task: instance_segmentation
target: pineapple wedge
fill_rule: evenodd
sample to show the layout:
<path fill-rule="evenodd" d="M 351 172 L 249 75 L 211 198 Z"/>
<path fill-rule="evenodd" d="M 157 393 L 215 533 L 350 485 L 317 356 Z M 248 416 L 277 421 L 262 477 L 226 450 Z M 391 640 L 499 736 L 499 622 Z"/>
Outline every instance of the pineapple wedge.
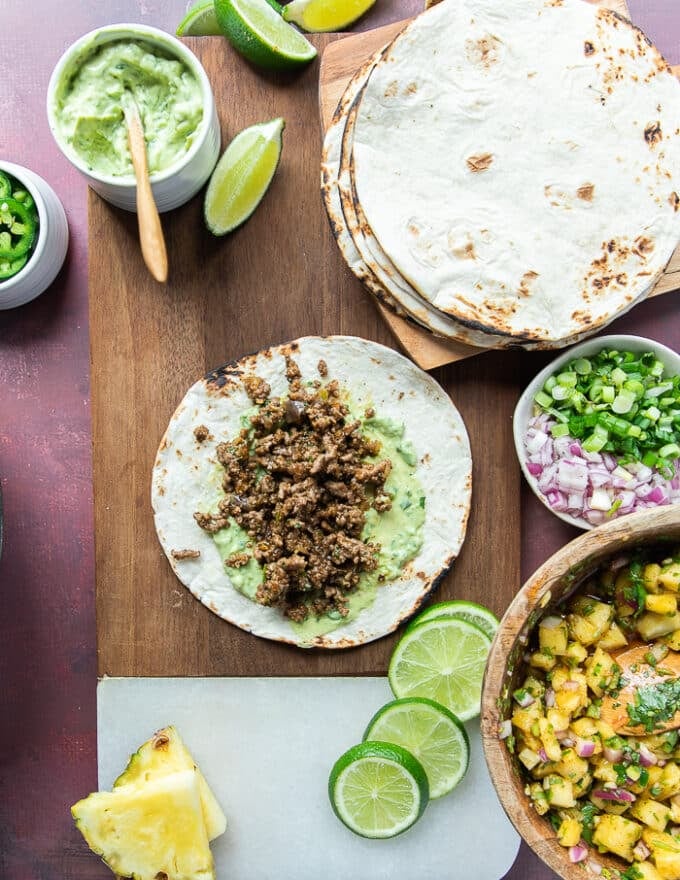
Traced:
<path fill-rule="evenodd" d="M 201 772 L 196 765 L 193 758 L 174 727 L 170 726 L 157 732 L 132 755 L 125 770 L 115 781 L 114 789 L 124 785 L 137 784 L 158 778 L 178 771 L 195 769 L 208 839 L 212 841 L 224 833 L 227 824 L 225 816 Z"/>
<path fill-rule="evenodd" d="M 172 880 L 214 880 L 215 873 L 202 810 L 197 770 L 190 769 L 152 779 L 142 784 L 118 786 L 113 792 L 95 792 L 72 806 L 73 818 L 88 844 L 118 876 L 138 880 L 157 880 L 160 876 Z"/>

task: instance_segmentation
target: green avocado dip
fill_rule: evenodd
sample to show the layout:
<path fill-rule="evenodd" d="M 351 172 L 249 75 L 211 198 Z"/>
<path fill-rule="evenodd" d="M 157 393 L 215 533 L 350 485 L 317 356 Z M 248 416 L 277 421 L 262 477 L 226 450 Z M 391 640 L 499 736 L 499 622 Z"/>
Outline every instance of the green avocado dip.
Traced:
<path fill-rule="evenodd" d="M 225 494 L 211 514 L 196 514 L 197 523 L 211 533 L 234 588 L 256 603 L 281 607 L 302 644 L 337 628 L 372 604 L 379 588 L 388 588 L 422 547 L 426 499 L 416 473 L 418 462 L 413 446 L 405 437 L 405 425 L 377 416 L 371 407 L 359 415 L 347 403 L 347 395 L 333 383 L 306 391 L 291 383 L 292 398 L 273 398 L 244 420 L 256 428 L 245 428 L 233 442 L 218 446 L 218 459 L 228 474 L 223 483 Z M 295 582 L 284 581 L 290 593 L 278 595 L 267 582 L 273 567 L 282 565 L 289 575 L 291 566 L 299 565 Z M 250 488 L 275 477 L 276 484 L 266 485 L 264 497 L 248 492 L 245 484 L 257 467 L 257 475 L 250 477 Z M 259 524 L 269 496 L 272 500 L 270 527 Z M 327 582 L 318 582 L 318 571 L 323 571 L 324 556 L 332 560 Z M 290 426 L 285 423 L 291 405 L 297 408 L 298 422 Z M 324 432 L 311 427 L 328 424 L 328 413 L 335 414 L 335 423 Z M 285 458 L 287 448 L 300 463 L 299 471 Z M 283 548 L 272 557 L 269 545 L 279 540 Z M 350 464 L 337 465 L 350 459 L 347 448 L 358 453 Z M 301 535 L 299 548 L 294 538 L 297 527 Z M 350 554 L 335 556 L 349 544 Z M 337 443 L 343 436 L 347 442 L 341 450 Z M 307 499 L 314 499 L 315 508 L 307 504 Z M 288 496 L 294 501 L 286 508 Z M 308 415 L 310 424 L 301 423 Z"/>
<path fill-rule="evenodd" d="M 190 149 L 203 115 L 201 88 L 196 77 L 186 64 L 157 46 L 141 40 L 124 39 L 105 44 L 84 56 L 74 73 L 58 86 L 55 101 L 55 115 L 60 138 L 93 172 L 110 176 L 129 176 L 133 174 L 123 109 L 124 93 L 131 93 L 138 107 L 145 134 L 149 170 L 151 174 L 162 171 L 175 163 Z"/>

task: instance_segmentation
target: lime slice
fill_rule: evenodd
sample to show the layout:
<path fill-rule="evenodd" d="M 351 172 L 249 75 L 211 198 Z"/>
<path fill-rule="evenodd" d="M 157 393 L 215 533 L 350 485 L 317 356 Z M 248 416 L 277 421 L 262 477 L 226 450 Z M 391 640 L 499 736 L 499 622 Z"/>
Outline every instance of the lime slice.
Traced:
<path fill-rule="evenodd" d="M 404 747 L 382 742 L 364 742 L 351 748 L 337 760 L 331 771 L 329 779 L 329 796 L 333 809 L 340 820 L 355 833 L 368 838 L 388 838 L 398 835 L 413 825 L 422 814 L 429 800 L 429 788 L 426 774 L 421 764 Z"/>
<path fill-rule="evenodd" d="M 479 714 L 482 684 L 486 660 L 492 640 L 477 626 L 467 621 L 451 617 L 442 617 L 421 623 L 406 631 L 394 650 L 389 665 L 388 676 L 391 689 L 397 698 L 419 696 L 434 700 L 447 708 L 464 722 Z"/>
<path fill-rule="evenodd" d="M 425 609 L 410 622 L 407 631 L 427 620 L 435 619 L 439 617 L 454 617 L 467 620 L 482 629 L 492 640 L 499 625 L 499 620 L 488 608 L 473 602 L 465 600 L 452 600 L 435 604 Z"/>
<path fill-rule="evenodd" d="M 377 740 L 391 743 L 404 747 L 422 764 L 428 779 L 431 799 L 435 799 L 452 791 L 464 777 L 469 763 L 469 741 L 464 726 L 454 714 L 438 703 L 424 698 L 414 697 L 393 701 L 382 707 L 371 720 L 364 735 L 364 740 Z"/>
<path fill-rule="evenodd" d="M 254 125 L 240 132 L 228 146 L 213 172 L 205 195 L 204 214 L 207 227 L 214 235 L 224 235 L 245 222 L 252 214 L 267 190 L 278 165 L 282 147 L 282 133 L 286 123 L 281 117 L 268 122 Z"/>
<path fill-rule="evenodd" d="M 284 7 L 283 16 L 286 21 L 293 22 L 306 31 L 311 32 L 319 32 L 338 31 L 346 28 L 366 13 L 374 4 L 376 0 L 293 0 Z"/>
<path fill-rule="evenodd" d="M 317 51 L 307 39 L 284 20 L 281 15 L 264 0 L 215 0 L 215 9 L 219 26 L 236 50 L 253 63 L 264 68 L 279 70 L 298 67 L 308 63 L 316 57 Z"/>
<path fill-rule="evenodd" d="M 214 5 L 214 0 L 199 0 L 191 6 L 177 28 L 176 33 L 179 36 L 200 36 L 223 35 L 218 23 Z"/>

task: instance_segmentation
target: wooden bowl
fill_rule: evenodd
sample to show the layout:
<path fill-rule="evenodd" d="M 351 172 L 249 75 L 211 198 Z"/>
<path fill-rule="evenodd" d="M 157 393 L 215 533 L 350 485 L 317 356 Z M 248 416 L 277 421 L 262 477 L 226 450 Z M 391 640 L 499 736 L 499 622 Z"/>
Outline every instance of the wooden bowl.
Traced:
<path fill-rule="evenodd" d="M 559 845 L 548 819 L 536 813 L 524 791 L 526 781 L 516 761 L 499 737 L 500 723 L 511 716 L 512 692 L 519 686 L 523 655 L 532 629 L 542 617 L 563 600 L 608 559 L 639 546 L 666 542 L 680 544 L 680 503 L 633 514 L 594 529 L 576 538 L 547 560 L 527 581 L 508 608 L 501 622 L 490 651 L 483 688 L 481 725 L 484 751 L 491 778 L 504 810 L 519 833 L 538 856 L 564 880 L 580 880 L 596 874 L 584 870 L 584 864 L 571 864 L 567 849 Z M 617 858 L 592 851 L 592 858 L 604 867 L 624 870 L 625 862 Z"/>

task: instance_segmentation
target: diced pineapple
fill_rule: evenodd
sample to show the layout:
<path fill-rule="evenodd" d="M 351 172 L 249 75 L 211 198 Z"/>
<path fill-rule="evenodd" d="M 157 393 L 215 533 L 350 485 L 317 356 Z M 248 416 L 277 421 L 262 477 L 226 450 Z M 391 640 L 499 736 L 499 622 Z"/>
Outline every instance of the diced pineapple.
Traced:
<path fill-rule="evenodd" d="M 556 691 L 560 689 L 566 681 L 570 680 L 572 671 L 567 665 L 560 664 L 552 671 L 551 678 L 552 689 Z"/>
<path fill-rule="evenodd" d="M 587 760 L 578 756 L 574 749 L 570 748 L 563 751 L 560 759 L 556 762 L 555 771 L 575 784 L 586 774 L 588 773 L 589 765 Z"/>
<path fill-rule="evenodd" d="M 576 665 L 582 664 L 586 659 L 588 654 L 587 650 L 583 645 L 576 641 L 570 641 L 568 645 L 566 657 Z"/>
<path fill-rule="evenodd" d="M 547 813 L 550 808 L 546 793 L 541 784 L 537 782 L 532 784 L 529 788 L 529 793 L 535 809 L 541 815 Z"/>
<path fill-rule="evenodd" d="M 617 735 L 616 731 L 607 721 L 598 718 L 596 721 L 597 728 L 603 743 Z"/>
<path fill-rule="evenodd" d="M 593 835 L 593 843 L 613 853 L 630 862 L 634 860 L 633 848 L 642 834 L 642 829 L 639 824 L 622 816 L 607 814 L 595 818 L 595 829 Z"/>
<path fill-rule="evenodd" d="M 666 805 L 652 799 L 646 798 L 640 798 L 629 808 L 629 814 L 651 828 L 663 832 L 670 817 L 670 810 Z"/>
<path fill-rule="evenodd" d="M 518 707 L 513 710 L 512 721 L 513 726 L 527 733 L 531 733 L 534 726 L 542 716 L 542 711 L 540 703 L 535 702 L 525 708 Z"/>
<path fill-rule="evenodd" d="M 547 710 L 546 715 L 547 719 L 555 731 L 565 731 L 568 729 L 570 722 L 570 716 L 567 714 L 556 708 L 551 708 Z"/>
<path fill-rule="evenodd" d="M 541 650 L 532 653 L 529 658 L 529 665 L 544 671 L 550 671 L 556 664 L 555 657 L 546 651 Z"/>
<path fill-rule="evenodd" d="M 628 642 L 625 635 L 616 622 L 612 622 L 607 632 L 602 639 L 597 642 L 598 647 L 605 651 L 613 651 L 627 646 Z"/>
<path fill-rule="evenodd" d="M 680 563 L 676 562 L 672 562 L 662 568 L 658 576 L 658 584 L 665 589 L 677 592 L 680 590 Z"/>
<path fill-rule="evenodd" d="M 675 615 L 678 609 L 677 597 L 674 594 L 667 593 L 648 594 L 645 599 L 645 609 L 653 613 L 661 615 Z"/>
<path fill-rule="evenodd" d="M 530 771 L 539 764 L 541 763 L 541 758 L 537 753 L 530 749 L 524 748 L 517 755 L 519 761 Z"/>
<path fill-rule="evenodd" d="M 598 647 L 589 658 L 586 664 L 586 680 L 588 685 L 595 695 L 599 697 L 613 684 L 618 673 L 618 668 L 612 656 Z"/>
<path fill-rule="evenodd" d="M 661 566 L 655 563 L 651 563 L 644 566 L 642 578 L 644 587 L 648 593 L 657 593 L 659 589 L 658 577 L 661 572 Z"/>
<path fill-rule="evenodd" d="M 534 698 L 538 699 L 543 697 L 545 693 L 545 684 L 537 678 L 533 676 L 527 676 L 523 684 L 524 689 L 528 691 Z"/>
<path fill-rule="evenodd" d="M 110 792 L 96 792 L 72 806 L 72 816 L 91 849 L 102 857 L 115 874 L 125 877 L 152 878 L 164 875 L 170 880 L 192 877 L 196 880 L 214 880 L 214 870 L 201 803 L 197 771 L 193 769 L 173 773 L 138 784 L 122 785 Z"/>
<path fill-rule="evenodd" d="M 610 815 L 619 815 L 627 811 L 629 805 L 626 803 L 621 803 L 609 800 L 602 799 L 591 793 L 589 799 L 596 807 L 604 813 Z"/>
<path fill-rule="evenodd" d="M 557 832 L 558 841 L 564 847 L 571 847 L 578 844 L 582 833 L 582 826 L 580 822 L 574 818 L 570 817 L 565 817 L 562 822 Z"/>
<path fill-rule="evenodd" d="M 651 858 L 658 872 L 664 880 L 676 880 L 680 875 L 680 842 L 670 834 L 649 829 L 644 829 L 642 837 L 644 842 L 651 851 Z"/>
<path fill-rule="evenodd" d="M 680 652 L 680 629 L 678 629 L 664 637 L 663 641 L 672 651 Z"/>
<path fill-rule="evenodd" d="M 657 798 L 660 800 L 665 800 L 676 795 L 680 794 L 680 768 L 676 763 L 668 762 L 664 767 L 657 784 L 659 791 Z"/>
<path fill-rule="evenodd" d="M 669 634 L 680 628 L 680 613 L 676 613 L 671 616 L 660 615 L 652 612 L 646 612 L 639 617 L 636 626 L 637 630 L 644 641 L 652 641 L 656 639 Z"/>
<path fill-rule="evenodd" d="M 572 613 L 567 617 L 570 636 L 583 645 L 589 645 L 599 640 L 605 633 L 609 627 L 614 615 L 614 607 L 587 596 L 579 596 L 572 604 Z"/>
<path fill-rule="evenodd" d="M 549 652 L 553 656 L 558 656 L 566 654 L 568 645 L 568 631 L 566 621 L 560 617 L 554 616 L 550 616 L 543 619 L 539 624 L 538 632 L 539 644 L 541 651 Z"/>
<path fill-rule="evenodd" d="M 594 777 L 604 783 L 605 782 L 615 784 L 617 783 L 617 773 L 612 764 L 609 763 L 605 758 L 593 761 L 593 773 Z"/>
<path fill-rule="evenodd" d="M 680 823 L 680 795 L 674 795 L 670 800 L 670 804 L 669 804 L 671 815 L 671 821 L 676 824 Z"/>
<path fill-rule="evenodd" d="M 539 728 L 539 735 L 548 758 L 552 761 L 559 761 L 562 756 L 562 752 L 560 744 L 556 736 L 553 728 L 547 718 L 543 717 L 538 720 Z"/>
<path fill-rule="evenodd" d="M 594 719 L 587 717 L 582 717 L 571 722 L 571 730 L 578 736 L 585 739 L 594 739 L 599 736 L 598 726 L 596 721 Z"/>
<path fill-rule="evenodd" d="M 156 733 L 132 755 L 125 770 L 115 781 L 114 787 L 142 782 L 182 770 L 196 770 L 198 783 L 208 838 L 212 840 L 223 834 L 226 828 L 226 817 L 189 751 L 174 726 L 169 726 Z"/>
<path fill-rule="evenodd" d="M 573 794 L 573 787 L 571 782 L 556 774 L 551 774 L 543 779 L 543 787 L 546 793 L 548 802 L 551 807 L 564 808 L 574 807 L 576 804 L 576 800 Z"/>
<path fill-rule="evenodd" d="M 633 865 L 637 873 L 633 875 L 639 880 L 665 880 L 650 861 L 645 860 L 644 862 L 634 862 Z"/>

